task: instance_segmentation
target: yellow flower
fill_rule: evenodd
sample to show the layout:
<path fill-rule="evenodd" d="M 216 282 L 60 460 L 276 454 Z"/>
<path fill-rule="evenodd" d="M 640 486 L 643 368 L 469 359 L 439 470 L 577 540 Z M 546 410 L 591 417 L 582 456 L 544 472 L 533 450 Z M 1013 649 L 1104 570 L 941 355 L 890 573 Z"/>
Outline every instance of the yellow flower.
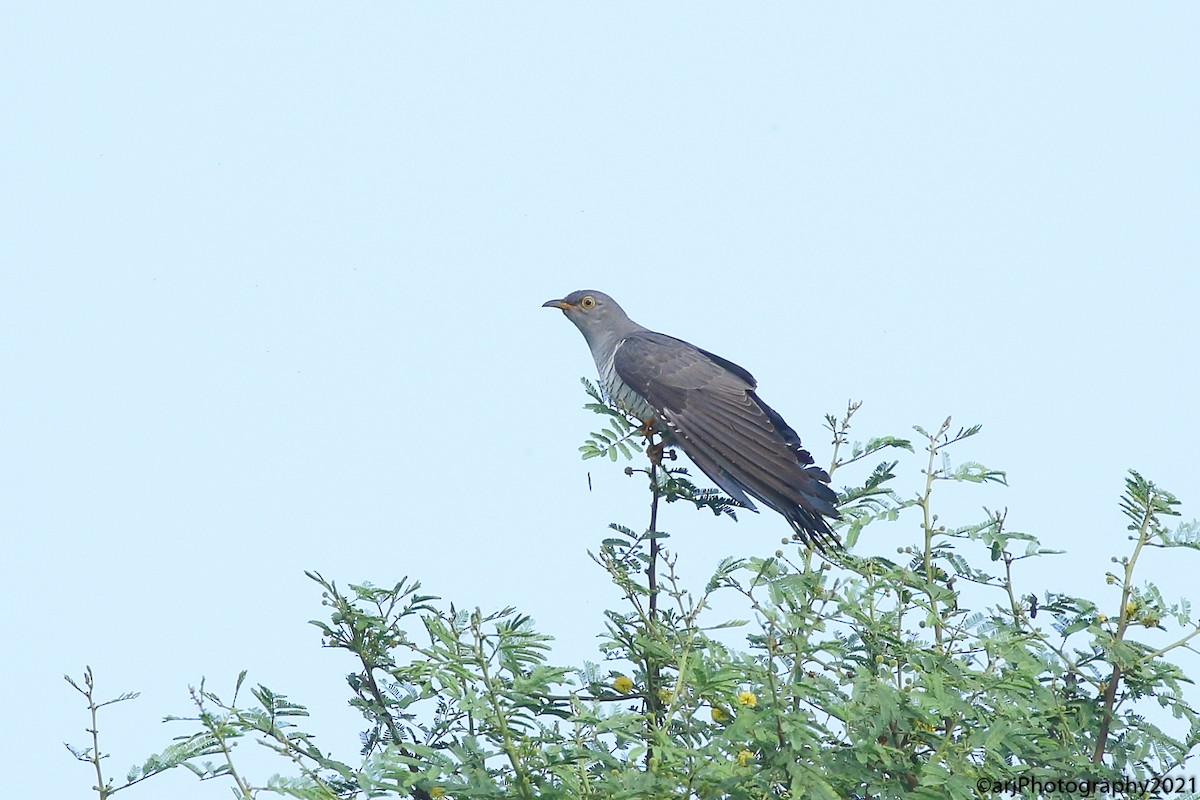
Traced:
<path fill-rule="evenodd" d="M 713 706 L 711 709 L 711 717 L 714 722 L 722 723 L 729 720 L 729 714 L 725 710 L 718 706 Z"/>
<path fill-rule="evenodd" d="M 1131 600 L 1127 604 L 1125 608 L 1126 614 L 1127 616 L 1131 617 L 1135 615 L 1137 611 L 1137 606 L 1135 602 Z"/>
<path fill-rule="evenodd" d="M 673 690 L 668 688 L 660 688 L 657 693 L 657 696 L 660 703 L 667 704 L 671 702 L 673 695 Z"/>
<path fill-rule="evenodd" d="M 444 787 L 440 786 L 434 786 L 429 790 L 429 795 L 436 800 L 440 800 L 440 798 L 444 798 L 446 794 Z"/>
<path fill-rule="evenodd" d="M 628 694 L 632 689 L 634 685 L 633 681 L 628 676 L 622 675 L 618 675 L 613 682 L 613 689 L 620 694 Z"/>
<path fill-rule="evenodd" d="M 751 751 L 743 749 L 736 754 L 736 760 L 739 765 L 744 767 L 754 760 L 754 755 Z"/>
<path fill-rule="evenodd" d="M 753 692 L 747 691 L 743 691 L 738 694 L 737 699 L 738 705 L 745 706 L 752 708 L 756 707 L 757 701 L 757 697 Z"/>

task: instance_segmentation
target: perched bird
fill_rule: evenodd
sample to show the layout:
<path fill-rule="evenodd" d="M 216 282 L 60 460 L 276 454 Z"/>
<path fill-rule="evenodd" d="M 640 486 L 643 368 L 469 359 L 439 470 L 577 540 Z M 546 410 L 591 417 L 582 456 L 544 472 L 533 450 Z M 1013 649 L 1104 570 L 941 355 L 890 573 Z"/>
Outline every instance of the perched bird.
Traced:
<path fill-rule="evenodd" d="M 785 517 L 798 539 L 825 553 L 841 547 L 826 518 L 839 519 L 836 493 L 829 487 L 830 475 L 816 464 L 793 429 L 756 395 L 756 379 L 744 368 L 677 338 L 652 331 L 632 321 L 612 298 L 595 290 L 581 290 L 543 304 L 560 310 L 580 329 L 590 348 L 602 383 L 611 402 L 663 433 L 669 443 L 677 444 L 719 488 L 751 510 L 757 511 L 752 496 Z"/>

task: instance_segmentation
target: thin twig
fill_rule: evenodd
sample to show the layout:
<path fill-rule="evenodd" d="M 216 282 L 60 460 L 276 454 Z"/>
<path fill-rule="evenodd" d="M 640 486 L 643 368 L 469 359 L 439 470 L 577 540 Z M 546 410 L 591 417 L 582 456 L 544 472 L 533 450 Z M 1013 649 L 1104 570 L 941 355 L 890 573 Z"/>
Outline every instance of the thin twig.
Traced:
<path fill-rule="evenodd" d="M 648 472 L 652 494 L 648 535 L 650 539 L 650 553 L 647 571 L 649 600 L 648 605 L 649 639 L 654 640 L 657 635 L 658 597 L 657 566 L 660 555 L 660 549 L 657 534 L 657 514 L 661 491 L 658 478 L 658 469 L 662 451 L 661 447 L 655 444 L 653 434 L 648 439 L 647 453 L 651 464 Z M 647 654 L 645 665 L 647 686 L 646 697 L 646 709 L 648 713 L 648 724 L 652 730 L 657 727 L 659 720 L 660 706 L 657 694 L 660 681 L 659 665 Z M 654 753 L 652 737 L 647 749 L 646 764 L 650 765 Z"/>
<path fill-rule="evenodd" d="M 1129 607 L 1133 571 L 1139 556 L 1149 537 L 1150 526 L 1154 518 L 1154 497 L 1152 492 L 1147 499 L 1146 510 L 1138 530 L 1138 537 L 1132 556 L 1126 561 L 1122 592 L 1120 610 L 1115 638 L 1118 642 L 1123 641 L 1130 621 Z M 1118 688 L 1122 673 L 1120 665 L 1114 662 L 1109 680 L 1104 693 L 1101 720 L 1092 762 L 1096 764 L 1101 763 L 1105 750 L 1115 708 Z"/>
<path fill-rule="evenodd" d="M 375 670 L 384 667 L 375 664 L 367 656 L 362 648 L 355 651 L 363 667 L 363 674 L 368 692 L 379 708 L 379 712 L 382 716 L 382 721 L 387 730 L 395 747 L 404 755 L 408 757 L 415 757 L 402 743 L 402 735 L 389 710 L 387 700 L 374 676 Z M 410 795 L 417 800 L 432 800 L 431 795 L 424 789 L 414 784 L 410 786 Z M 419 771 L 416 765 L 412 764 L 408 766 L 411 772 Z"/>

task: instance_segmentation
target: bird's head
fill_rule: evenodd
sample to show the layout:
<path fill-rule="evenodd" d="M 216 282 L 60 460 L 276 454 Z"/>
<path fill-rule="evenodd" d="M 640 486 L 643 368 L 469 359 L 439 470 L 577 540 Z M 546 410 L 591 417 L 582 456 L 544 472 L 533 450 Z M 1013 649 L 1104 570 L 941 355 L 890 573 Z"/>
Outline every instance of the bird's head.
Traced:
<path fill-rule="evenodd" d="M 593 290 L 580 290 L 568 294 L 565 298 L 550 300 L 544 303 L 543 307 L 561 309 L 566 317 L 573 322 L 590 342 L 598 335 L 621 331 L 632 324 L 626 314 L 614 300 L 604 293 Z"/>

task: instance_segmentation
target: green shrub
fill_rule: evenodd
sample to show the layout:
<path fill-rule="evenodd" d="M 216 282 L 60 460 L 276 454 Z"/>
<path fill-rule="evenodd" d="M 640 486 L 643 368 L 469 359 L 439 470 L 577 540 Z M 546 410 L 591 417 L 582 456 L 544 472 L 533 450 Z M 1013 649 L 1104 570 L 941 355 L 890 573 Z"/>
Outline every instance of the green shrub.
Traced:
<path fill-rule="evenodd" d="M 404 579 L 390 587 L 339 585 L 313 572 L 330 618 L 315 622 L 325 647 L 347 651 L 357 664 L 348 678 L 351 704 L 363 714 L 362 762 L 352 765 L 330 758 L 299 726 L 307 711 L 261 684 L 244 699 L 244 672 L 227 702 L 203 684 L 191 691 L 196 714 L 181 718 L 192 731 L 115 783 L 102 775 L 98 737 L 72 753 L 94 767 L 102 799 L 176 766 L 231 782 L 238 798 L 268 791 L 301 798 L 389 797 L 451 798 L 961 798 L 991 796 L 1007 787 L 1033 798 L 1093 780 L 1116 796 L 1141 797 L 1152 787 L 1119 783 L 1164 775 L 1181 766 L 1200 740 L 1196 714 L 1180 693 L 1187 676 L 1170 658 L 1200 632 L 1185 600 L 1171 606 L 1152 584 L 1134 584 L 1134 571 L 1147 548 L 1199 548 L 1200 528 L 1194 523 L 1167 529 L 1177 500 L 1132 471 L 1120 503 L 1130 523 L 1132 550 L 1104 580 L 1121 588 L 1120 604 L 1105 614 L 1096 601 L 1055 593 L 1029 595 L 1016 580 L 1021 562 L 1050 555 L 1033 536 L 1008 530 L 1003 513 L 988 512 L 976 523 L 949 528 L 934 510 L 938 484 L 1004 482 L 1004 474 L 970 461 L 952 467 L 949 456 L 979 428 L 952 429 L 949 419 L 932 433 L 916 428 L 926 453 L 921 493 L 903 499 L 890 489 L 899 461 L 884 460 L 843 493 L 841 535 L 850 549 L 831 564 L 793 545 L 765 557 L 727 559 L 699 593 L 689 591 L 680 575 L 687 555 L 668 548 L 654 523 L 642 531 L 616 524 L 591 556 L 624 597 L 620 608 L 604 612 L 600 649 L 605 665 L 557 666 L 549 662 L 551 639 L 515 609 L 465 611 L 421 592 L 419 582 Z M 652 522 L 661 502 L 681 502 L 733 517 L 737 503 L 694 485 L 685 469 L 666 461 L 626 470 L 646 477 Z M 837 484 L 882 453 L 914 445 L 892 436 L 853 446 L 847 437 L 854 404 L 842 418 L 826 418 L 836 446 L 831 471 Z M 637 459 L 636 426 L 589 390 L 605 425 L 581 447 L 585 456 Z M 229 744 L 250 736 L 275 749 L 287 761 L 286 774 L 260 782 L 236 770 Z M 855 543 L 878 530 L 889 541 L 911 541 L 897 561 L 853 555 Z M 739 598 L 747 620 L 713 620 L 710 605 L 717 594 Z M 1161 707 L 1179 722 L 1174 737 L 1149 721 L 1146 711 Z M 1147 629 L 1176 631 L 1172 644 L 1157 647 L 1138 640 Z M 90 669 L 79 688 L 98 728 L 94 682 Z M 968 609 L 962 586 L 987 604 Z M 746 631 L 738 648 L 729 645 L 733 629 Z M 983 564 L 969 562 L 967 551 L 987 553 Z"/>

